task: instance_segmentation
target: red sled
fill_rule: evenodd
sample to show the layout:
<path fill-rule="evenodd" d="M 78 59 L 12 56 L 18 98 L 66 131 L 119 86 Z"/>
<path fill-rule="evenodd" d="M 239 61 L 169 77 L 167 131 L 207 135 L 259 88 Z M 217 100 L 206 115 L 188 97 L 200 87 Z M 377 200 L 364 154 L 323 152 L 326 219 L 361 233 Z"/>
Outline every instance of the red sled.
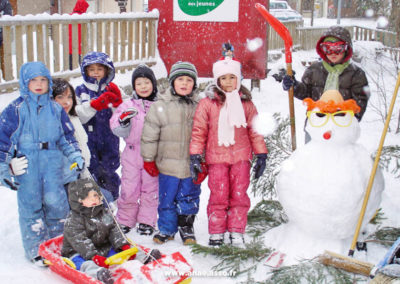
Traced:
<path fill-rule="evenodd" d="M 151 262 L 145 265 L 137 261 L 129 261 L 121 265 L 109 266 L 112 273 L 115 284 L 140 283 L 163 283 L 186 284 L 191 282 L 190 274 L 192 274 L 193 268 L 179 252 L 168 255 L 164 255 L 159 259 Z M 39 248 L 39 255 L 46 259 L 50 269 L 64 278 L 76 284 L 102 284 L 102 282 L 83 273 L 73 268 L 64 261 L 60 254 L 63 240 L 63 236 L 59 236 L 42 243 Z M 140 246 L 140 249 L 149 250 Z"/>

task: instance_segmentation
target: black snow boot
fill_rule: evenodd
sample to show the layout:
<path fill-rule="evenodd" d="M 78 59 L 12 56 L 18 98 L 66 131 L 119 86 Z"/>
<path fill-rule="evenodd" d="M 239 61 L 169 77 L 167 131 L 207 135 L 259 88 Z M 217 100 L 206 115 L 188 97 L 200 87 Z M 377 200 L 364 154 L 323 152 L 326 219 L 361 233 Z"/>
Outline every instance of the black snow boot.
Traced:
<path fill-rule="evenodd" d="M 107 269 L 105 268 L 103 268 L 97 271 L 97 279 L 106 284 L 113 284 L 114 282 L 111 272 Z"/>
<path fill-rule="evenodd" d="M 163 244 L 168 241 L 174 239 L 174 235 L 170 235 L 164 234 L 160 232 L 156 234 L 155 234 L 153 238 L 153 240 L 154 242 L 159 244 Z"/>
<path fill-rule="evenodd" d="M 196 244 L 196 239 L 194 233 L 193 222 L 194 224 L 195 215 L 178 215 L 178 229 L 182 240 L 184 245 L 195 244 Z"/>
<path fill-rule="evenodd" d="M 141 235 L 152 235 L 154 231 L 154 228 L 151 226 L 143 223 L 139 223 L 137 230 L 137 232 Z"/>

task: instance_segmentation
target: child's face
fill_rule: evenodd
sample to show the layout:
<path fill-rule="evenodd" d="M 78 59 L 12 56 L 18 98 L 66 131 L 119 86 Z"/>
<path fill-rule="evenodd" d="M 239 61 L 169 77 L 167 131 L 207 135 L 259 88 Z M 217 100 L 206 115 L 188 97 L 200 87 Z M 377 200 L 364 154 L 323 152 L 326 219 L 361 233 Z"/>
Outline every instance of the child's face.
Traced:
<path fill-rule="evenodd" d="M 82 200 L 80 200 L 80 201 L 84 207 L 92 207 L 97 206 L 101 204 L 101 199 L 97 191 L 93 190 L 91 190 L 90 192 L 89 190 L 88 196 Z"/>
<path fill-rule="evenodd" d="M 334 63 L 335 64 L 342 62 L 342 61 L 345 56 L 345 52 L 338 54 L 333 53 L 328 55 L 326 55 L 330 62 Z"/>
<path fill-rule="evenodd" d="M 107 67 L 103 65 L 98 63 L 93 63 L 95 64 L 91 64 L 86 67 L 86 72 L 88 76 L 94 78 L 98 81 L 99 81 L 106 76 L 107 71 Z"/>
<path fill-rule="evenodd" d="M 232 58 L 233 56 L 233 51 L 229 50 L 228 49 L 225 53 L 225 57 L 229 57 Z"/>
<path fill-rule="evenodd" d="M 28 84 L 28 88 L 32 93 L 40 95 L 45 94 L 48 92 L 48 80 L 46 77 L 42 76 L 38 76 L 31 79 Z"/>
<path fill-rule="evenodd" d="M 136 79 L 134 83 L 135 85 L 135 90 L 138 95 L 142 97 L 146 97 L 150 96 L 153 91 L 153 86 L 151 80 L 145 77 L 140 77 Z"/>
<path fill-rule="evenodd" d="M 179 95 L 184 96 L 191 94 L 193 90 L 194 85 L 194 81 L 191 77 L 187 76 L 178 76 L 174 81 L 174 88 L 175 92 Z"/>
<path fill-rule="evenodd" d="M 235 75 L 231 74 L 227 74 L 219 77 L 218 79 L 221 89 L 226 92 L 231 92 L 237 88 L 237 78 Z"/>
<path fill-rule="evenodd" d="M 67 114 L 69 113 L 69 112 L 72 108 L 73 103 L 73 99 L 71 91 L 69 87 L 67 87 L 67 88 L 64 92 L 60 94 L 55 97 L 55 101 L 61 105 L 64 109 Z"/>

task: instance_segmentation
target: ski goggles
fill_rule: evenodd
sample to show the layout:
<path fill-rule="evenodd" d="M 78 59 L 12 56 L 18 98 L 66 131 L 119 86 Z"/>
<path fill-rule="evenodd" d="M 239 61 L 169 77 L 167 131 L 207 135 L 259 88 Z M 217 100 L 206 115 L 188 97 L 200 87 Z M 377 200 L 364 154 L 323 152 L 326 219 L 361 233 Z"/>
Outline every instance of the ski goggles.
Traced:
<path fill-rule="evenodd" d="M 317 111 L 308 111 L 307 113 L 308 121 L 312 127 L 321 127 L 327 124 L 329 120 L 329 118 L 331 118 L 335 125 L 339 126 L 340 127 L 347 127 L 351 125 L 354 116 L 354 112 L 352 110 L 348 110 L 344 111 L 340 111 L 332 113 L 328 113 Z"/>
<path fill-rule="evenodd" d="M 346 51 L 347 49 L 347 44 L 343 41 L 340 41 L 336 42 L 324 42 L 320 44 L 320 46 L 322 50 L 326 55 L 330 55 L 334 53 L 334 54 L 338 55 Z"/>

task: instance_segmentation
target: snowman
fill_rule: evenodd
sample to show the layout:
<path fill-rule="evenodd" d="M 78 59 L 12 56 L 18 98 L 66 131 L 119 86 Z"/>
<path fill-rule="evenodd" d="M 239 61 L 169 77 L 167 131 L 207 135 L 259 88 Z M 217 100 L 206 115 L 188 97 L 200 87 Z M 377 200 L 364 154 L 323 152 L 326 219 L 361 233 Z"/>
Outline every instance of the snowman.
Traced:
<path fill-rule="evenodd" d="M 310 135 L 312 140 L 301 148 L 297 149 L 281 166 L 281 170 L 277 180 L 277 186 L 278 198 L 289 219 L 288 223 L 281 226 L 275 233 L 275 241 L 279 240 L 280 244 L 275 242 L 278 247 L 285 238 L 288 243 L 299 243 L 299 239 L 310 239 L 309 246 L 302 244 L 303 250 L 313 254 L 319 254 L 320 250 L 329 249 L 343 251 L 354 234 L 373 164 L 371 156 L 364 147 L 356 142 L 360 135 L 360 126 L 353 114 L 358 113 L 360 109 L 354 100 L 344 100 L 339 92 L 334 90 L 329 90 L 322 95 L 319 101 L 308 99 L 303 100 L 307 106 L 307 117 L 306 130 Z M 384 184 L 382 173 L 378 171 L 376 175 L 366 211 L 363 226 L 373 217 L 379 207 Z M 268 243 L 273 243 L 270 235 Z M 320 241 L 320 248 L 316 243 Z M 313 256 L 301 254 L 308 257 Z"/>

